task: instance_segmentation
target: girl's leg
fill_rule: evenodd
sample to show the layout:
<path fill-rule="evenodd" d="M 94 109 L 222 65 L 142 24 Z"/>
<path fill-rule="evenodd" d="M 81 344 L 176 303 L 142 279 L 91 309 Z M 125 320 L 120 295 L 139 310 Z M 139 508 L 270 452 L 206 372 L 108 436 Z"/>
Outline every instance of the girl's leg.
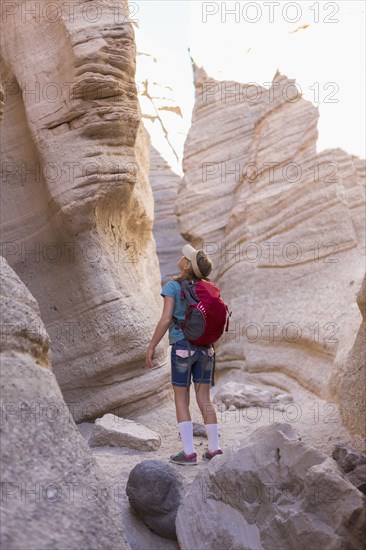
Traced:
<path fill-rule="evenodd" d="M 175 400 L 177 420 L 180 433 L 183 445 L 183 449 L 186 455 L 190 455 L 195 452 L 193 437 L 193 425 L 191 419 L 189 408 L 189 389 L 182 387 L 178 387 L 173 385 Z"/>
<path fill-rule="evenodd" d="M 191 421 L 191 418 L 189 408 L 189 388 L 188 390 L 184 387 L 173 386 L 174 394 L 177 420 L 178 422 Z"/>
<path fill-rule="evenodd" d="M 209 392 L 210 388 L 210 384 L 206 383 L 196 383 L 195 386 L 197 403 L 199 407 L 203 417 L 205 425 L 208 441 L 208 448 L 209 452 L 213 452 L 220 449 L 218 439 L 218 429 L 216 413 L 213 405 L 211 401 Z"/>
<path fill-rule="evenodd" d="M 209 392 L 210 388 L 210 384 L 206 383 L 195 383 L 195 390 L 197 403 L 200 409 L 205 424 L 217 424 L 217 419 L 215 410 L 210 398 L 210 394 Z"/>

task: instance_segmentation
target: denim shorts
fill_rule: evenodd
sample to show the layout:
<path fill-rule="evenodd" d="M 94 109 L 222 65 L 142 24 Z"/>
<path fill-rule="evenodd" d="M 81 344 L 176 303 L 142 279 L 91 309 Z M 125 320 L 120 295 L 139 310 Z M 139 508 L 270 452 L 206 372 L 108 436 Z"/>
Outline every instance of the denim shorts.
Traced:
<path fill-rule="evenodd" d="M 182 339 L 171 346 L 171 381 L 174 386 L 186 387 L 191 385 L 191 377 L 194 383 L 199 383 L 210 384 L 212 377 L 214 348 L 211 346 L 204 348 L 190 344 L 191 360 L 189 363 L 188 348 L 188 344 L 186 339 Z"/>

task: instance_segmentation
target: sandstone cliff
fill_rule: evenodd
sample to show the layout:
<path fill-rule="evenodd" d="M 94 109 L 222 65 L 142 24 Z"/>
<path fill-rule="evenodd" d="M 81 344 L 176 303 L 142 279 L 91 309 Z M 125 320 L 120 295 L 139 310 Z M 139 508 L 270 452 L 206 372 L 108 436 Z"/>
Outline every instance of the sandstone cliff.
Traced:
<path fill-rule="evenodd" d="M 0 256 L 1 308 L 2 315 L 1 334 L 1 467 L 2 497 L 1 502 L 1 548 L 17 550 L 24 548 L 35 550 L 50 548 L 129 548 L 124 536 L 117 506 L 118 499 L 122 500 L 118 484 L 112 483 L 96 464 L 90 450 L 80 434 L 63 399 L 61 392 L 51 368 L 49 348 L 50 340 L 42 322 L 37 302 L 4 259 Z"/>
<path fill-rule="evenodd" d="M 161 312 L 160 274 L 152 232 L 153 216 L 153 199 L 148 180 L 149 168 L 149 140 L 142 124 L 135 82 L 135 48 L 133 27 L 127 18 L 128 5 L 105 0 L 102 4 L 79 2 L 62 4 L 58 9 L 44 0 L 37 2 L 33 16 L 25 11 L 24 2 L 13 2 L 2 21 L 1 44 L 1 73 L 5 96 L 4 115 L 1 127 L 2 159 L 1 213 L 2 225 L 2 253 L 36 298 L 52 342 L 52 361 L 55 374 L 76 420 L 96 417 L 112 409 L 123 414 L 131 407 L 149 407 L 156 403 L 156 392 L 162 398 L 170 380 L 166 365 L 166 340 L 161 345 L 156 356 L 162 368 L 147 372 L 143 369 L 146 347 Z"/>
<path fill-rule="evenodd" d="M 349 352 L 350 343 L 345 348 L 345 353 L 339 353 L 336 358 L 334 366 L 334 370 L 331 382 L 331 389 L 336 400 L 340 405 L 340 410 L 344 424 L 349 429 L 351 433 L 360 435 L 365 443 L 366 441 L 366 276 L 365 276 L 360 290 L 357 296 L 357 303 L 361 313 L 362 319 L 357 334 L 353 334 L 349 341 L 354 344 Z"/>
<path fill-rule="evenodd" d="M 181 180 L 180 176 L 175 173 L 155 148 L 151 145 L 150 160 L 150 183 L 154 195 L 155 207 L 155 218 L 153 231 L 156 243 L 161 275 L 162 285 L 166 283 L 172 276 L 177 274 L 179 270 L 176 264 L 181 255 L 181 248 L 187 243 L 180 235 L 177 224 L 177 219 L 174 212 L 176 198 Z"/>
<path fill-rule="evenodd" d="M 179 189 L 176 208 L 181 234 L 195 246 L 204 248 L 216 263 L 213 278 L 221 287 L 223 296 L 233 311 L 230 333 L 220 340 L 218 354 L 218 369 L 222 371 L 232 368 L 245 369 L 249 379 L 271 383 L 288 390 L 297 383 L 325 398 L 332 399 L 331 380 L 337 374 L 336 357 L 350 352 L 361 318 L 355 299 L 365 271 L 365 229 L 363 220 L 365 204 L 365 162 L 339 149 L 316 152 L 318 109 L 299 96 L 293 81 L 276 72 L 270 89 L 233 82 L 219 82 L 207 76 L 204 70 L 194 65 L 196 98 L 191 127 L 185 146 L 183 167 L 185 179 Z"/>

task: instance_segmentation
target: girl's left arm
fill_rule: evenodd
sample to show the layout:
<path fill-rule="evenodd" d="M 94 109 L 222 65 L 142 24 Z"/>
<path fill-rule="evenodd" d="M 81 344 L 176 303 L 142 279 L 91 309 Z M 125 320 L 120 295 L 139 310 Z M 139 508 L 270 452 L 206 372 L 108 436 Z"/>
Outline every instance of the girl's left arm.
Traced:
<path fill-rule="evenodd" d="M 146 355 L 146 364 L 148 368 L 153 368 L 153 362 L 154 352 L 156 347 L 165 334 L 168 329 L 172 319 L 174 309 L 175 299 L 169 296 L 164 296 L 164 306 L 161 318 L 158 323 L 155 330 L 152 338 L 148 347 Z"/>

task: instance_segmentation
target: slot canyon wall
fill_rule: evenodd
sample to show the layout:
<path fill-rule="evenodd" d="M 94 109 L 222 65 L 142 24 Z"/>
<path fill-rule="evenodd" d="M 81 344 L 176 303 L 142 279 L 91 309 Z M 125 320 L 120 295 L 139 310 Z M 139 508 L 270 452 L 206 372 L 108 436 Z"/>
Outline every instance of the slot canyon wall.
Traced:
<path fill-rule="evenodd" d="M 90 449 L 79 432 L 66 405 L 52 370 L 49 336 L 42 322 L 37 302 L 26 287 L 4 259 L 0 257 L 1 354 L 1 528 L 1 547 L 9 549 L 28 548 L 32 550 L 51 548 L 104 548 L 109 547 L 129 549 L 121 523 L 117 502 L 123 497 L 118 492 L 118 485 L 106 475 L 96 463 Z"/>
<path fill-rule="evenodd" d="M 162 286 L 171 279 L 171 277 L 178 274 L 179 270 L 176 264 L 180 257 L 182 247 L 187 243 L 181 236 L 178 229 L 177 218 L 174 212 L 175 203 L 179 187 L 181 183 L 181 177 L 173 171 L 165 160 L 153 146 L 151 146 L 150 159 L 150 182 L 154 196 L 155 202 L 155 218 L 153 231 L 157 249 L 161 274 Z"/>
<path fill-rule="evenodd" d="M 22 2 L 13 2 L 1 29 L 1 76 L 5 95 L 3 119 L 1 125 L 2 162 L 1 207 L 2 254 L 38 301 L 42 319 L 50 336 L 53 368 L 63 393 L 76 421 L 95 418 L 111 410 L 122 415 L 141 407 L 147 409 L 163 398 L 169 388 L 169 373 L 166 364 L 167 338 L 157 348 L 156 359 L 161 368 L 150 371 L 144 370 L 146 348 L 161 312 L 160 273 L 152 231 L 153 219 L 153 197 L 149 182 L 149 138 L 142 124 L 135 80 L 135 46 L 133 25 L 127 20 L 127 3 L 121 3 L 116 16 L 115 2 L 98 3 L 101 14 L 96 22 L 84 12 L 94 3 L 74 2 L 72 12 L 65 3 L 53 14 L 50 1 L 37 2 L 40 17 L 24 16 Z"/>
<path fill-rule="evenodd" d="M 223 297 L 233 311 L 230 332 L 219 340 L 217 358 L 218 377 L 234 372 L 229 369 L 245 370 L 247 382 L 261 381 L 291 391 L 292 385 L 297 383 L 323 398 L 338 403 L 348 427 L 355 433 L 365 435 L 365 352 L 361 344 L 361 336 L 355 341 L 362 319 L 356 300 L 365 272 L 365 161 L 338 149 L 316 152 L 318 109 L 299 95 L 294 81 L 276 72 L 270 89 L 233 82 L 218 82 L 193 62 L 196 96 L 190 131 L 185 144 L 183 166 L 184 178 L 178 192 L 176 211 L 181 235 L 195 246 L 204 248 L 212 257 L 215 267 L 212 277 L 220 286 Z M 347 366 L 353 361 L 352 383 L 347 382 L 349 372 Z"/>

